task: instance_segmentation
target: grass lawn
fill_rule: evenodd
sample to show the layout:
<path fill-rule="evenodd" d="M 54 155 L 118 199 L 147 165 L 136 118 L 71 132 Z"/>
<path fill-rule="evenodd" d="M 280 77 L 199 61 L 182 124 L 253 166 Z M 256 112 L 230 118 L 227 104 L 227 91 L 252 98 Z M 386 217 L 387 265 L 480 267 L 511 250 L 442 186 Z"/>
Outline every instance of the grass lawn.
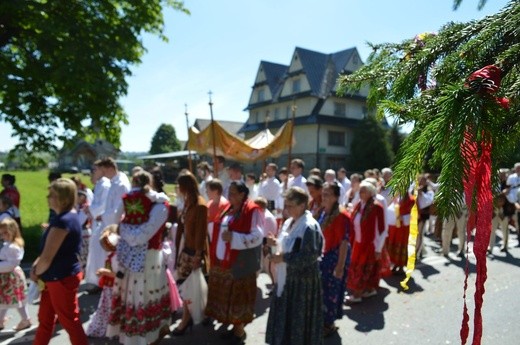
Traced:
<path fill-rule="evenodd" d="M 42 233 L 41 224 L 48 221 L 49 210 L 46 197 L 47 193 L 48 182 L 47 178 L 49 170 L 43 170 L 41 171 L 10 171 L 9 173 L 16 176 L 16 184 L 21 196 L 21 202 L 20 209 L 23 231 L 23 236 L 26 243 L 24 262 L 31 262 L 39 255 L 39 246 L 40 238 Z M 76 176 L 80 176 L 83 183 L 92 188 L 89 176 L 85 176 L 76 174 Z M 166 185 L 165 189 L 168 194 L 174 190 L 174 185 Z M 64 178 L 74 176 L 71 174 L 63 174 Z"/>

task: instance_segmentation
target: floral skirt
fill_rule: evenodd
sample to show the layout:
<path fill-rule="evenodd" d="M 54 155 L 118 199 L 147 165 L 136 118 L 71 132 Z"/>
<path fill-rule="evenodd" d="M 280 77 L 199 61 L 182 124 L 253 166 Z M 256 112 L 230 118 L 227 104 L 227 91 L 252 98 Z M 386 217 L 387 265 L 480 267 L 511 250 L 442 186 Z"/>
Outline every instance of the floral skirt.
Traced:
<path fill-rule="evenodd" d="M 254 309 L 256 297 L 256 272 L 250 275 L 240 279 L 234 279 L 230 270 L 217 267 L 212 267 L 209 274 L 208 289 L 208 298 L 205 313 L 222 323 L 227 324 L 238 324 L 242 323 L 247 324 L 253 321 L 254 313 Z"/>
<path fill-rule="evenodd" d="M 15 308 L 19 308 L 26 304 L 26 295 L 25 291 L 26 287 L 26 280 L 25 275 L 22 269 L 18 265 L 12 272 L 0 273 L 0 309 Z"/>
<path fill-rule="evenodd" d="M 161 328 L 170 325 L 171 314 L 170 309 L 170 296 L 162 254 L 160 250 L 148 249 L 146 255 L 144 272 L 133 272 L 125 270 L 123 279 L 115 279 L 109 322 L 107 337 L 119 336 L 120 342 L 126 345 L 151 343 L 158 339 Z"/>
<path fill-rule="evenodd" d="M 104 286 L 101 294 L 100 299 L 98 303 L 98 307 L 86 331 L 86 335 L 90 337 L 105 337 L 106 335 L 107 328 L 110 315 L 112 298 L 112 287 Z"/>
<path fill-rule="evenodd" d="M 402 225 L 401 227 L 389 226 L 389 234 L 386 240 L 386 245 L 390 260 L 395 266 L 406 266 L 408 258 L 408 248 L 409 226 Z"/>

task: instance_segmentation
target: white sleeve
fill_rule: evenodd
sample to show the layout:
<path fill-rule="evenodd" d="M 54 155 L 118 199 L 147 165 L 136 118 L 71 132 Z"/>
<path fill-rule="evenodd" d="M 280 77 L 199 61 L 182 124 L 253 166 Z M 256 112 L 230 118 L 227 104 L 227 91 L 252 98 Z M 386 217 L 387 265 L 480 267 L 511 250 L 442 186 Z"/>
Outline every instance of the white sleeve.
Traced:
<path fill-rule="evenodd" d="M 93 200 L 89 208 L 90 213 L 94 219 L 103 214 L 105 210 L 108 192 L 110 187 L 109 183 L 102 183 L 96 186 Z"/>
<path fill-rule="evenodd" d="M 143 224 L 137 225 L 120 224 L 121 237 L 131 246 L 143 245 L 149 241 L 166 221 L 168 216 L 168 208 L 163 204 L 155 204 L 151 210 L 149 220 Z"/>
<path fill-rule="evenodd" d="M 24 254 L 24 250 L 16 245 L 10 243 L 1 249 L 2 255 L 5 259 L 0 262 L 0 273 L 4 273 L 11 272 L 19 265 Z"/>
<path fill-rule="evenodd" d="M 231 244 L 232 249 L 240 250 L 252 248 L 256 247 L 262 244 L 263 240 L 263 230 L 265 220 L 263 214 L 259 210 L 255 210 L 252 216 L 251 232 L 247 234 L 233 232 Z"/>

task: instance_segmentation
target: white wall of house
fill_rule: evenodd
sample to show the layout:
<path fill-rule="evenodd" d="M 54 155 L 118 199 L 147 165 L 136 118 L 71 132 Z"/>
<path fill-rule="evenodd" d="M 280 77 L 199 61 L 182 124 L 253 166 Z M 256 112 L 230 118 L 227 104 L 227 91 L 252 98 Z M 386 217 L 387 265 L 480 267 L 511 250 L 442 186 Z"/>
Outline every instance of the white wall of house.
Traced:
<path fill-rule="evenodd" d="M 334 116 L 355 119 L 363 119 L 367 111 L 365 103 L 357 100 L 331 97 L 325 101 L 320 113 L 322 115 Z M 344 115 L 339 114 L 335 114 L 336 108 L 336 104 L 334 103 L 344 104 L 344 108 L 345 112 Z"/>
<path fill-rule="evenodd" d="M 316 152 L 317 144 L 317 131 L 318 125 L 305 125 L 303 126 L 296 126 L 294 129 L 294 136 L 296 144 L 291 151 L 295 154 L 312 153 Z"/>

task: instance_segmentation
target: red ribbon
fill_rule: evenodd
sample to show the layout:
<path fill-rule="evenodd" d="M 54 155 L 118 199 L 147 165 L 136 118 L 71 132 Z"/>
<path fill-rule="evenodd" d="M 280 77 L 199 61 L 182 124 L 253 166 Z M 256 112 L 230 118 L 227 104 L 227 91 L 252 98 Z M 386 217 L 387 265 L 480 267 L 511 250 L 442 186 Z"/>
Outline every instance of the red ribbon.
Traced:
<path fill-rule="evenodd" d="M 465 86 L 473 90 L 479 94 L 483 96 L 488 96 L 497 92 L 500 87 L 501 81 L 501 69 L 494 65 L 488 65 L 470 74 L 470 75 L 467 79 Z M 509 99 L 504 97 L 494 97 L 496 103 L 506 110 L 509 110 Z"/>
<path fill-rule="evenodd" d="M 490 237 L 492 213 L 493 208 L 492 199 L 491 172 L 492 167 L 491 162 L 491 153 L 492 147 L 490 139 L 486 135 L 480 145 L 475 141 L 473 136 L 469 130 L 465 134 L 465 139 L 461 147 L 462 154 L 467 164 L 464 185 L 466 202 L 469 210 L 469 215 L 467 231 L 467 238 L 470 238 L 472 229 L 476 226 L 473 250 L 476 257 L 476 268 L 477 272 L 475 285 L 476 289 L 474 297 L 475 303 L 473 340 L 472 345 L 481 345 L 482 329 L 482 315 L 481 313 L 485 289 L 484 285 L 487 278 L 486 253 Z M 460 333 L 462 344 L 466 344 L 469 333 L 469 316 L 466 301 L 466 295 L 469 272 L 469 264 L 466 260 L 466 265 L 464 287 L 464 296 L 463 319 Z M 472 206 L 473 198 L 474 194 L 476 197 L 477 204 L 476 213 Z"/>

